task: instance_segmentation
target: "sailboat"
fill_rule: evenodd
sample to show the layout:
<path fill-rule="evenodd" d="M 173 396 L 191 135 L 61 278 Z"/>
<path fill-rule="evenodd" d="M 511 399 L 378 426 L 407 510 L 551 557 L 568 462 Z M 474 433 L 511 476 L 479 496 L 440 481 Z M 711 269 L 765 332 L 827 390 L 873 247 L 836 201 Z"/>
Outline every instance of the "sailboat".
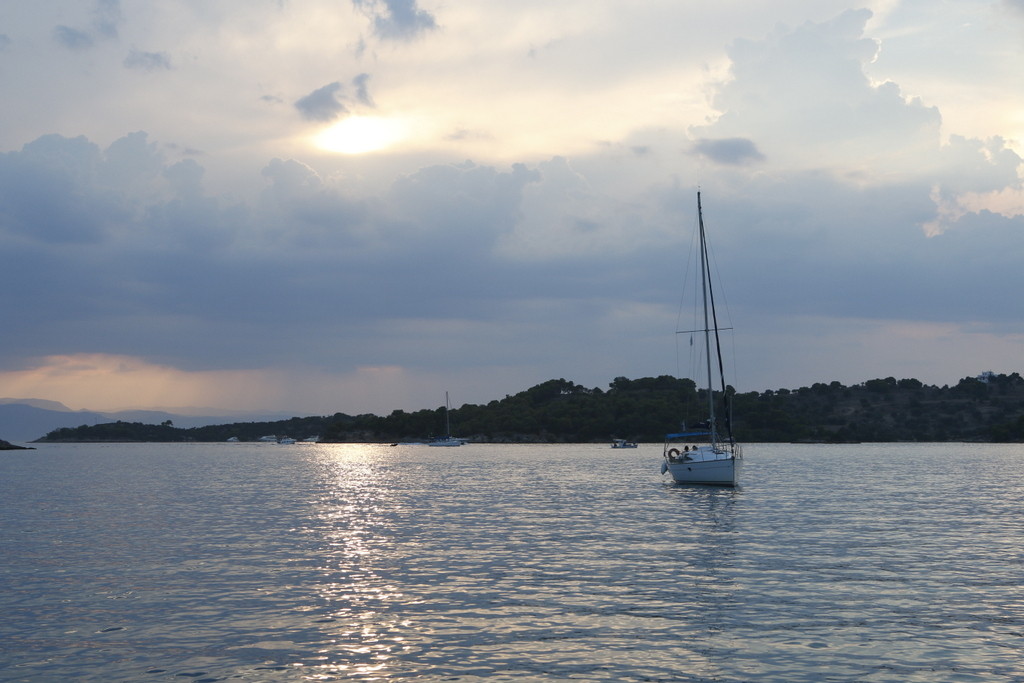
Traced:
<path fill-rule="evenodd" d="M 712 366 L 712 347 L 717 357 L 718 375 L 721 380 L 721 395 L 726 402 L 727 395 L 719 336 L 720 327 L 717 320 L 700 191 L 697 195 L 699 238 L 699 255 L 703 318 L 703 326 L 688 333 L 701 333 L 704 337 L 704 360 L 706 364 L 707 380 L 706 390 L 708 419 L 689 429 L 684 426 L 681 432 L 666 434 L 661 474 L 670 473 L 675 483 L 737 486 L 742 460 L 742 449 L 732 435 L 730 408 L 725 404 L 721 412 L 725 431 L 719 426 L 714 397 Z"/>
<path fill-rule="evenodd" d="M 448 392 L 446 392 L 445 415 L 445 436 L 442 438 L 437 438 L 428 442 L 428 446 L 441 447 L 454 447 L 463 445 L 463 440 L 451 436 L 449 413 L 450 409 Z"/>

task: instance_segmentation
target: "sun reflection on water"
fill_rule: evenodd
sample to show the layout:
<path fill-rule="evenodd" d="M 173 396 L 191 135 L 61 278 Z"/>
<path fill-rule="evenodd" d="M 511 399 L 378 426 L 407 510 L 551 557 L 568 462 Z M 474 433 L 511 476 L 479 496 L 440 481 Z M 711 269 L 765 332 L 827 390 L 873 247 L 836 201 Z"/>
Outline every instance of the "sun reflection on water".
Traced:
<path fill-rule="evenodd" d="M 365 679 L 388 678 L 387 671 L 395 655 L 408 649 L 403 635 L 409 625 L 395 614 L 395 607 L 401 605 L 405 597 L 388 577 L 396 544 L 400 541 L 400 521 L 409 512 L 396 481 L 393 455 L 386 447 L 371 445 L 332 445 L 318 447 L 316 458 L 317 491 L 311 503 L 313 524 L 307 531 L 316 536 L 320 552 L 314 560 L 319 580 L 313 588 L 316 602 L 308 609 L 322 616 L 317 620 L 324 645 L 319 651 L 320 661 L 309 665 L 311 679 L 324 679 L 342 675 Z"/>

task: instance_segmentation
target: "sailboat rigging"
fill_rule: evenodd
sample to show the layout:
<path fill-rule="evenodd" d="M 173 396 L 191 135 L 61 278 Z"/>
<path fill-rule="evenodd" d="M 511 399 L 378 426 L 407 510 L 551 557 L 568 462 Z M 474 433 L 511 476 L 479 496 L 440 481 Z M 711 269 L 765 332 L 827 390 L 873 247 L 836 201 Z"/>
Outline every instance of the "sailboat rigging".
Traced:
<path fill-rule="evenodd" d="M 743 451 L 732 434 L 732 424 L 719 333 L 723 328 L 718 325 L 700 191 L 697 195 L 699 242 L 698 246 L 703 315 L 703 327 L 689 333 L 703 333 L 705 362 L 707 375 L 707 405 L 708 419 L 693 429 L 684 429 L 680 432 L 667 434 L 663 454 L 662 474 L 669 472 L 676 483 L 737 486 Z M 724 434 L 719 428 L 714 395 L 712 341 L 717 362 L 718 375 L 721 381 L 721 393 L 724 402 L 721 414 L 724 425 Z"/>
<path fill-rule="evenodd" d="M 446 390 L 445 395 L 446 399 L 445 404 L 445 437 L 435 439 L 428 442 L 428 446 L 443 447 L 454 447 L 463 445 L 463 440 L 451 436 L 449 411 L 450 413 L 450 409 L 448 392 Z"/>

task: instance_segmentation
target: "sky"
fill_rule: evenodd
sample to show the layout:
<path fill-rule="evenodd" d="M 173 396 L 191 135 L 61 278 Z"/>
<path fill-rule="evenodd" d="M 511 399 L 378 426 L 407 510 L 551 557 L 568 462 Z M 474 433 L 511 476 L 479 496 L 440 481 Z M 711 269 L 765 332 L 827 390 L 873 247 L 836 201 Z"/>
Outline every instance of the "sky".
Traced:
<path fill-rule="evenodd" d="M 817 0 L 682 2 L 675 0 L 478 0 L 466 4 L 431 0 L 49 0 L 0 2 L 0 397 L 49 399 L 76 409 L 222 409 L 316 415 L 422 409 L 498 400 L 553 378 L 604 389 L 617 377 L 692 376 L 680 361 L 680 305 L 700 188 L 727 326 L 728 381 L 741 392 L 908 377 L 941 386 L 987 371 L 1024 371 L 1024 86 L 1024 0 Z"/>

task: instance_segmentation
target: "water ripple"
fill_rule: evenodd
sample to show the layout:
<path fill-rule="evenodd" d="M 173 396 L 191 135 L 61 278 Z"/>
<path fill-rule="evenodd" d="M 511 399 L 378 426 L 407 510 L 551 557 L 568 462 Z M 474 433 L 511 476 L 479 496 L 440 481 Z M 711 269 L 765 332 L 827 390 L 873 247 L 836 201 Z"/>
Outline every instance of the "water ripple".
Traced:
<path fill-rule="evenodd" d="M 456 449 L 346 445 L 53 445 L 0 460 L 0 609 L 0 680 L 249 680 L 253 681 L 437 679 L 479 680 L 752 681 L 1024 681 L 1021 522 L 1022 468 L 1020 447 L 886 444 L 855 446 L 749 445 L 744 486 L 734 490 L 674 486 L 658 477 L 658 447 L 647 445 L 625 454 L 597 446 L 466 446 Z"/>

